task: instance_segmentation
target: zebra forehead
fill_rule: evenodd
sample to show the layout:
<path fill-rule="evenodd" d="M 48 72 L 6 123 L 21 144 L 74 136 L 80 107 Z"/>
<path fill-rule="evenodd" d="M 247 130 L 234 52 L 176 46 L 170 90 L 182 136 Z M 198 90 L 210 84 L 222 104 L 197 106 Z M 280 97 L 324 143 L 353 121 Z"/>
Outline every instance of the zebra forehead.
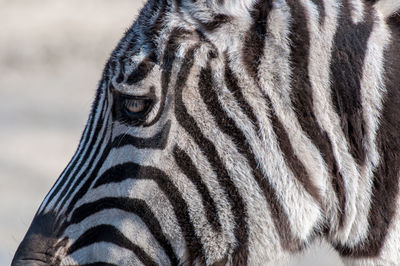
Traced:
<path fill-rule="evenodd" d="M 266 19 L 273 6 L 279 7 L 282 0 L 201 0 L 197 1 L 177 0 L 150 0 L 146 4 L 133 25 L 130 28 L 112 53 L 110 61 L 114 61 L 116 67 L 134 68 L 149 56 L 156 55 L 153 61 L 162 60 L 156 56 L 164 54 L 169 42 L 175 42 L 175 46 L 181 46 L 188 42 L 192 44 L 204 39 L 202 33 L 213 31 L 221 26 L 231 22 L 236 25 L 234 21 L 240 21 L 244 28 L 252 24 L 255 20 Z M 174 29 L 179 28 L 178 34 Z"/>

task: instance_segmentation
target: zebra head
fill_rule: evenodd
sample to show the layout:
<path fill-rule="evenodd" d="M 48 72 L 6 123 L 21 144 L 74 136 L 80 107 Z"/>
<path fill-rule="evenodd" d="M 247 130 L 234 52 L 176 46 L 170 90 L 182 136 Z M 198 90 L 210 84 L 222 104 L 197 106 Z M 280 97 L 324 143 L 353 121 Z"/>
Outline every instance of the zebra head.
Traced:
<path fill-rule="evenodd" d="M 344 254 L 372 257 L 380 253 L 391 220 L 394 216 L 396 189 L 371 185 L 374 175 L 388 174 L 393 188 L 397 186 L 396 172 L 400 163 L 391 157 L 384 160 L 389 165 L 379 164 L 379 158 L 394 153 L 381 153 L 377 143 L 384 147 L 400 145 L 396 134 L 379 131 L 381 105 L 394 106 L 398 96 L 385 98 L 383 52 L 389 43 L 389 30 L 384 21 L 399 6 L 398 2 L 359 0 L 230 0 L 149 0 L 135 22 L 122 39 L 106 64 L 86 127 L 76 153 L 44 200 L 14 258 L 14 265 L 282 265 L 289 255 L 301 250 L 317 237 L 323 235 Z M 382 111 L 383 125 L 392 118 Z M 398 59 L 398 52 L 391 55 Z"/>
<path fill-rule="evenodd" d="M 223 152 L 228 154 L 235 141 L 222 136 L 218 124 L 227 119 L 234 124 L 231 116 L 226 113 L 224 103 L 220 102 L 219 90 L 228 90 L 230 99 L 238 98 L 234 71 L 224 64 L 237 55 L 230 55 L 206 36 L 205 32 L 216 30 L 230 20 L 229 15 L 218 14 L 214 20 L 212 12 L 205 18 L 192 16 L 188 11 L 193 7 L 191 1 L 176 2 L 167 0 L 151 0 L 145 5 L 136 21 L 117 46 L 105 67 L 86 127 L 84 131 L 77 151 L 44 200 L 14 258 L 13 265 L 82 264 L 105 262 L 121 265 L 156 264 L 205 263 L 205 248 L 202 243 L 202 232 L 216 232 L 214 247 L 210 246 L 208 263 L 223 260 L 233 246 L 247 245 L 246 210 L 243 199 L 230 177 L 224 160 L 243 159 L 238 151 L 235 156 L 222 158 Z M 225 132 L 233 129 L 241 145 L 247 149 L 242 132 L 236 127 L 224 125 Z M 242 125 L 246 130 L 255 132 L 252 122 L 248 121 Z M 235 106 L 233 110 L 243 116 L 251 114 Z M 244 179 L 248 172 L 246 168 L 235 171 Z M 211 7 L 204 3 L 199 3 L 204 12 Z M 224 84 L 225 79 L 234 86 L 227 89 Z M 235 237 L 240 240 L 242 244 L 234 244 Z M 234 30 L 232 26 L 227 25 L 230 32 Z M 215 141 L 220 143 L 217 148 Z"/>

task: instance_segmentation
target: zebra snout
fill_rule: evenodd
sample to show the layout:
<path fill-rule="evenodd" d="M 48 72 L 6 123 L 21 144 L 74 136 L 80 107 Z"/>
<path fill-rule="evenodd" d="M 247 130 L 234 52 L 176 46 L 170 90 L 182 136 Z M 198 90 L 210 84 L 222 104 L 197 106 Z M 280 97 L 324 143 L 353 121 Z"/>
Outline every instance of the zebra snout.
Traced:
<path fill-rule="evenodd" d="M 26 266 L 31 265 L 31 266 L 54 265 L 59 265 L 59 260 L 56 255 L 56 249 L 53 247 L 56 241 L 43 235 L 37 234 L 27 234 L 22 242 L 18 248 L 11 265 L 14 266 Z"/>
<path fill-rule="evenodd" d="M 60 252 L 68 241 L 66 239 L 62 240 L 57 236 L 59 233 L 59 228 L 56 224 L 55 214 L 48 213 L 43 215 L 39 214 L 33 220 L 23 240 L 19 246 L 14 256 L 11 266 L 25 266 L 29 265 L 33 266 L 52 265 L 60 265 Z"/>

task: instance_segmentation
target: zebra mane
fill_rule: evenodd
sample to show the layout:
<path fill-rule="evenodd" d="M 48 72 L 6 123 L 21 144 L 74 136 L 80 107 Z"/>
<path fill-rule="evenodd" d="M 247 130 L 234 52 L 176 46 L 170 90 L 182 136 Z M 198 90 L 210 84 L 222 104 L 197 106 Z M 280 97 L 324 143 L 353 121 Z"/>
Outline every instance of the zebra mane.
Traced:
<path fill-rule="evenodd" d="M 399 11 L 400 11 L 400 0 L 379 0 L 375 5 L 376 9 L 380 11 L 383 15 L 386 19 L 387 18 L 393 15 Z"/>

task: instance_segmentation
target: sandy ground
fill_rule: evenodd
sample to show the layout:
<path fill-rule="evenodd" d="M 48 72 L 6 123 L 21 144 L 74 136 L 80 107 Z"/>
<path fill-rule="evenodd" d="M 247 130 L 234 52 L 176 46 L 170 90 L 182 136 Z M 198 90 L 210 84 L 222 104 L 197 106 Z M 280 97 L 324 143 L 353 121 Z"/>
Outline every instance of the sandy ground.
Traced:
<path fill-rule="evenodd" d="M 36 210 L 46 194 L 73 154 L 76 148 L 87 118 L 92 99 L 105 61 L 124 31 L 131 23 L 137 12 L 137 8 L 142 5 L 142 1 L 132 0 L 109 1 L 105 0 L 0 0 L 0 100 L 0 265 L 9 265 L 16 248 L 26 231 Z M 342 265 L 336 255 L 328 248 L 317 245 L 294 261 L 291 266 L 337 266 Z"/>

